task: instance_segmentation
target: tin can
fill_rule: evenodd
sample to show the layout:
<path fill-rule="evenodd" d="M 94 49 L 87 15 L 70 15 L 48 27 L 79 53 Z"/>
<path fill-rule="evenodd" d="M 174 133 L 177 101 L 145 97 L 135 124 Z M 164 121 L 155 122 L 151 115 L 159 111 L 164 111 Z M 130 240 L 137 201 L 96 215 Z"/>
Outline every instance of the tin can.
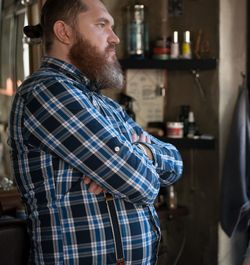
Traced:
<path fill-rule="evenodd" d="M 181 122 L 167 122 L 167 137 L 172 138 L 183 138 L 183 123 Z"/>

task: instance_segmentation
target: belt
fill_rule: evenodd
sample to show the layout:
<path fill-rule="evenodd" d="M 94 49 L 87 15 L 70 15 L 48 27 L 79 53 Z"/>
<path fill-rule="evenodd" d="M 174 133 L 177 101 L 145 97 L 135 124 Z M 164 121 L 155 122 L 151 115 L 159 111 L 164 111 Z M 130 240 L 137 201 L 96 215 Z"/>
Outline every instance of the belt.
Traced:
<path fill-rule="evenodd" d="M 110 220 L 115 246 L 116 261 L 116 265 L 124 265 L 124 259 L 123 248 L 122 244 L 120 228 L 118 219 L 114 202 L 113 197 L 111 194 L 107 193 L 105 195 L 106 202 Z"/>

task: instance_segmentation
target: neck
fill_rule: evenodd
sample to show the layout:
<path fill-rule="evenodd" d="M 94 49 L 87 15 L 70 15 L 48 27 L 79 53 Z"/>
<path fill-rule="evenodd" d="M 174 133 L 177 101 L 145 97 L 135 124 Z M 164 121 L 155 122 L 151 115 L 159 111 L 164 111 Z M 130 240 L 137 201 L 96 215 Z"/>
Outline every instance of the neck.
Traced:
<path fill-rule="evenodd" d="M 52 46 L 50 50 L 46 52 L 46 54 L 47 56 L 55 58 L 70 64 L 72 64 L 72 63 L 68 56 L 68 48 L 63 46 L 60 47 Z"/>

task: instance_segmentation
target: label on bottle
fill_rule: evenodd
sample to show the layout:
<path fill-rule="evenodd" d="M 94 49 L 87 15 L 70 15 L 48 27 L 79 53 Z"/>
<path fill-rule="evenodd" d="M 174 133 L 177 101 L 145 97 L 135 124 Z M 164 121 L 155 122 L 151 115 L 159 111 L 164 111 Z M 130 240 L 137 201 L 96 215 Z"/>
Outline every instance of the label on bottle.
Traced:
<path fill-rule="evenodd" d="M 171 46 L 171 57 L 172 59 L 176 59 L 179 58 L 179 43 L 172 43 Z"/>
<path fill-rule="evenodd" d="M 134 55 L 140 55 L 144 54 L 144 25 L 145 24 L 141 23 L 132 22 L 130 26 L 130 41 L 129 54 Z"/>
<path fill-rule="evenodd" d="M 189 43 L 183 43 L 182 46 L 182 54 L 183 58 L 190 59 L 191 59 L 192 56 L 191 51 L 191 44 Z"/>

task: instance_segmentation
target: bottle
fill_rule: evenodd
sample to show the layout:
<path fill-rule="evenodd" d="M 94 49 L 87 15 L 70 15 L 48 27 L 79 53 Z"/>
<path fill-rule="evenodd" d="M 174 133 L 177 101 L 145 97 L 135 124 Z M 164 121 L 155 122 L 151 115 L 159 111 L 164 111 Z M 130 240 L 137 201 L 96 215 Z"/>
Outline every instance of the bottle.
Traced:
<path fill-rule="evenodd" d="M 161 37 L 155 41 L 155 44 L 153 48 L 153 53 L 152 57 L 155 59 L 161 60 L 165 60 L 170 58 L 170 53 L 171 45 L 170 38 Z"/>
<path fill-rule="evenodd" d="M 119 102 L 122 106 L 128 115 L 129 116 L 134 120 L 136 120 L 136 115 L 133 109 L 133 104 L 134 98 L 133 98 L 130 96 L 123 93 L 121 93 L 120 96 Z"/>
<path fill-rule="evenodd" d="M 194 137 L 196 133 L 196 125 L 194 115 L 195 114 L 191 111 L 190 110 L 188 117 L 188 133 L 187 137 L 190 138 L 194 138 Z"/>
<path fill-rule="evenodd" d="M 179 46 L 178 35 L 178 31 L 174 31 L 173 34 L 173 38 L 171 44 L 171 59 L 175 59 L 179 58 Z"/>
<path fill-rule="evenodd" d="M 192 57 L 191 45 L 190 36 L 190 31 L 185 31 L 184 34 L 184 39 L 182 45 L 182 57 L 186 59 L 191 59 Z"/>
<path fill-rule="evenodd" d="M 190 106 L 188 105 L 181 105 L 180 109 L 179 120 L 179 121 L 183 123 L 183 136 L 186 137 L 187 137 L 188 133 L 188 119 L 190 108 Z"/>
<path fill-rule="evenodd" d="M 169 185 L 168 192 L 168 208 L 171 209 L 176 209 L 177 207 L 177 195 L 174 189 L 174 187 L 172 184 L 170 187 Z"/>
<path fill-rule="evenodd" d="M 154 45 L 153 50 L 153 56 L 152 56 L 154 59 L 165 60 L 170 58 L 171 40 L 170 36 L 169 35 L 170 30 L 169 29 L 168 7 L 168 0 L 160 0 L 161 3 L 157 3 L 161 6 L 160 14 L 161 22 L 159 26 L 160 35 L 157 39 Z"/>
<path fill-rule="evenodd" d="M 127 111 L 128 116 L 129 116 L 135 121 L 136 120 L 136 116 L 134 111 L 133 108 L 133 100 L 129 100 L 131 101 L 128 101 L 128 103 L 125 109 L 126 113 Z"/>
<path fill-rule="evenodd" d="M 130 57 L 138 59 L 143 59 L 147 53 L 149 49 L 148 32 L 147 26 L 145 18 L 145 7 L 143 4 L 135 3 L 137 4 L 127 6 L 127 52 Z"/>

